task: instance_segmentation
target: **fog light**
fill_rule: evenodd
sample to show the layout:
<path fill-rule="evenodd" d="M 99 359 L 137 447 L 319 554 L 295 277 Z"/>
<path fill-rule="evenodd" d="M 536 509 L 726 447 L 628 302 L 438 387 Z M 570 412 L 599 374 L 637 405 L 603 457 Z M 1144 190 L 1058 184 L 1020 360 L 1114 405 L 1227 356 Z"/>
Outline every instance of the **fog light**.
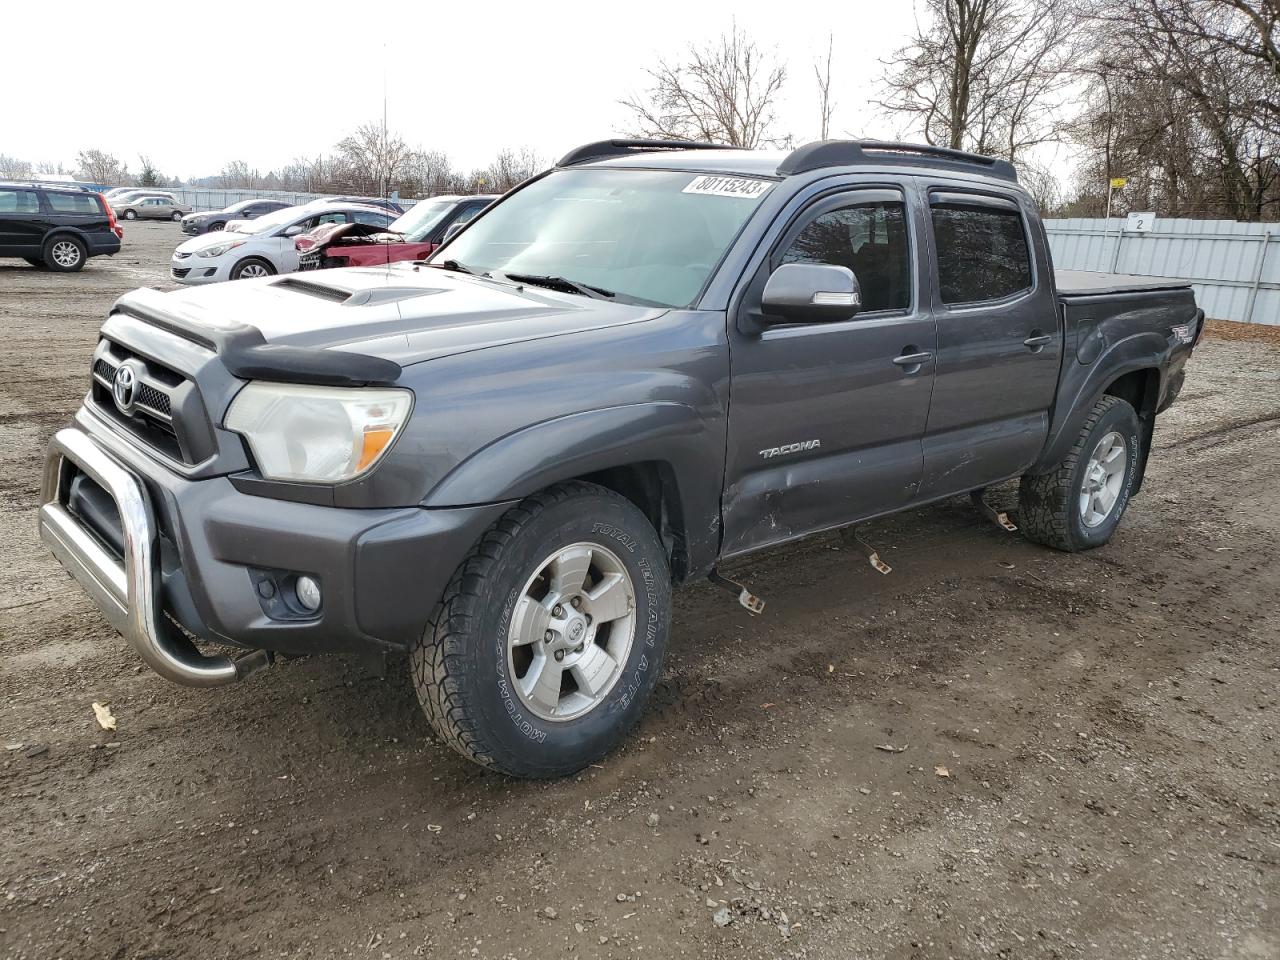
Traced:
<path fill-rule="evenodd" d="M 321 591 L 319 583 L 313 578 L 308 576 L 299 576 L 296 581 L 295 591 L 299 604 L 307 610 L 312 611 L 318 610 L 321 604 Z"/>

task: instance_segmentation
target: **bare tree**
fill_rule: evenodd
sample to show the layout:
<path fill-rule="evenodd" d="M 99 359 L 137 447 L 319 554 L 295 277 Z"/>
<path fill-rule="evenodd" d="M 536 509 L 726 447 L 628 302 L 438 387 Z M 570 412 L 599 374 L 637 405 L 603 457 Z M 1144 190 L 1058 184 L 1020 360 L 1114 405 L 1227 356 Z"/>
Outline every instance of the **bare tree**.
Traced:
<path fill-rule="evenodd" d="M 32 173 L 32 166 L 30 162 L 21 160 L 0 153 L 0 179 L 15 180 L 31 178 Z"/>
<path fill-rule="evenodd" d="M 926 17 L 910 43 L 886 62 L 885 97 L 879 104 L 891 114 L 906 118 L 909 127 L 931 144 L 1003 156 L 1012 160 L 1033 146 L 1060 138 L 1062 125 L 1062 82 L 1077 56 L 1076 5 L 1072 0 L 925 0 Z"/>
<path fill-rule="evenodd" d="M 684 58 L 677 62 L 659 61 L 658 67 L 648 71 L 653 86 L 644 93 L 619 102 L 633 114 L 635 135 L 668 139 L 694 139 L 750 148 L 780 141 L 770 135 L 776 119 L 774 103 L 786 79 L 786 67 L 770 52 L 764 51 L 734 24 L 731 32 L 706 45 L 689 47 Z"/>
<path fill-rule="evenodd" d="M 833 49 L 833 33 L 828 34 L 828 48 L 824 63 L 815 63 L 814 68 L 819 94 L 820 126 L 820 139 L 825 140 L 829 138 L 830 124 L 834 106 L 831 96 L 831 68 Z"/>
<path fill-rule="evenodd" d="M 380 195 L 391 192 L 394 182 L 409 162 L 413 152 L 399 135 L 391 133 L 381 122 L 370 122 L 362 125 L 353 133 L 339 141 L 335 147 L 336 160 L 354 190 L 365 194 Z"/>
<path fill-rule="evenodd" d="M 251 168 L 245 160 L 235 160 L 226 164 L 218 177 L 218 185 L 226 189 L 253 189 L 257 188 L 262 177 L 256 168 Z"/>
<path fill-rule="evenodd" d="M 77 176 L 81 179 L 92 183 L 107 185 L 124 183 L 128 178 L 127 166 L 110 154 L 97 149 L 81 150 L 77 156 Z"/>
<path fill-rule="evenodd" d="M 1129 179 L 1121 205 L 1158 210 L 1169 216 L 1212 216 L 1251 220 L 1273 217 L 1280 212 L 1280 82 L 1271 53 L 1277 4 L 1270 0 L 1094 0 L 1090 17 L 1090 32 L 1095 53 L 1082 67 L 1087 83 L 1084 109 L 1076 125 L 1076 139 L 1089 150 L 1081 172 L 1082 194 L 1077 204 L 1096 214 L 1104 204 L 1107 182 L 1114 175 Z"/>
<path fill-rule="evenodd" d="M 503 193 L 509 190 L 545 169 L 546 165 L 542 159 L 527 146 L 518 150 L 503 149 L 484 171 L 476 185 L 482 188 L 482 192 Z"/>

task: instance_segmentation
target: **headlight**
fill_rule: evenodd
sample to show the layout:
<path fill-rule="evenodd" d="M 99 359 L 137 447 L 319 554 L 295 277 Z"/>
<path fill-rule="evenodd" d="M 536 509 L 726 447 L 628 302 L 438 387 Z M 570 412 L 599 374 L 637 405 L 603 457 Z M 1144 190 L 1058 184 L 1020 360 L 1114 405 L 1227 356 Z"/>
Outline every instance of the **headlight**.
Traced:
<path fill-rule="evenodd" d="M 233 249 L 242 245 L 247 241 L 244 239 L 241 239 L 217 244 L 213 246 L 196 251 L 196 255 L 202 257 L 212 258 L 221 256 Z"/>
<path fill-rule="evenodd" d="M 345 388 L 260 382 L 251 382 L 236 395 L 225 417 L 225 427 L 246 437 L 261 475 L 270 479 L 322 483 L 337 483 L 355 478 L 371 469 L 391 446 L 407 418 L 414 401 L 410 390 L 381 388 Z"/>

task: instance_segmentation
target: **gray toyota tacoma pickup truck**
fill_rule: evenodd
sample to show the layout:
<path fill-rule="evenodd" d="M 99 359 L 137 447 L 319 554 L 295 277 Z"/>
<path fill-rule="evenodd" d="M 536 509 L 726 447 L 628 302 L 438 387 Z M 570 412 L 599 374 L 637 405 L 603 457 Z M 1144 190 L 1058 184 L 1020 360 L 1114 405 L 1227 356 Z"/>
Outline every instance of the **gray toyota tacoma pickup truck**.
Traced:
<path fill-rule="evenodd" d="M 283 656 L 333 652 L 408 656 L 419 699 L 436 732 L 462 754 L 492 769 L 530 778 L 566 775 L 605 755 L 635 723 L 661 672 L 675 585 L 715 573 L 721 560 L 957 495 L 1020 477 L 1019 527 L 1034 541 L 1070 552 L 1106 544 L 1142 482 L 1156 416 L 1175 399 L 1204 320 L 1189 287 L 1173 280 L 1055 273 L 1037 209 L 1004 160 L 906 144 L 824 141 L 786 152 L 751 152 L 690 143 L 614 140 L 583 146 L 498 201 L 425 262 L 246 281 L 166 294 L 143 289 L 120 298 L 102 326 L 83 406 L 49 444 L 39 521 L 43 539 L 147 663 L 166 679 L 203 687 L 233 682 Z"/>

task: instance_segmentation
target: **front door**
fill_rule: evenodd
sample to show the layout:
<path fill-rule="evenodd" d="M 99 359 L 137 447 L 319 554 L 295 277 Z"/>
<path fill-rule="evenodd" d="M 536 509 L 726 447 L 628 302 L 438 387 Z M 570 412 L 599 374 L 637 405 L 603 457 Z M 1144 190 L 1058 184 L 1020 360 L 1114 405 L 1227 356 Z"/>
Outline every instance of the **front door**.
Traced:
<path fill-rule="evenodd" d="M 918 253 L 923 220 L 910 209 L 900 189 L 852 189 L 814 201 L 787 229 L 749 286 L 738 311 L 759 314 L 763 286 L 773 269 L 787 262 L 827 263 L 850 267 L 861 286 L 862 310 L 847 321 L 767 327 L 763 333 L 747 335 L 731 322 L 731 381 L 722 554 L 735 554 L 899 508 L 915 497 L 923 466 L 922 443 L 930 402 L 936 333 Z"/>
<path fill-rule="evenodd" d="M 2 188 L 0 192 L 0 256 L 23 256 L 36 257 L 41 255 L 41 242 L 50 222 L 48 216 L 41 211 L 39 195 L 36 191 L 17 188 Z"/>
<path fill-rule="evenodd" d="M 1029 230 L 1031 216 L 1018 193 L 957 191 L 935 186 L 928 193 L 936 276 L 934 313 L 938 327 L 936 378 L 924 448 L 925 468 L 920 497 L 929 499 L 980 487 L 1022 473 L 1036 458 L 1044 445 L 1062 359 L 1062 334 L 1052 278 L 1034 265 L 1049 262 L 1047 249 L 1031 255 L 1043 234 Z"/>

